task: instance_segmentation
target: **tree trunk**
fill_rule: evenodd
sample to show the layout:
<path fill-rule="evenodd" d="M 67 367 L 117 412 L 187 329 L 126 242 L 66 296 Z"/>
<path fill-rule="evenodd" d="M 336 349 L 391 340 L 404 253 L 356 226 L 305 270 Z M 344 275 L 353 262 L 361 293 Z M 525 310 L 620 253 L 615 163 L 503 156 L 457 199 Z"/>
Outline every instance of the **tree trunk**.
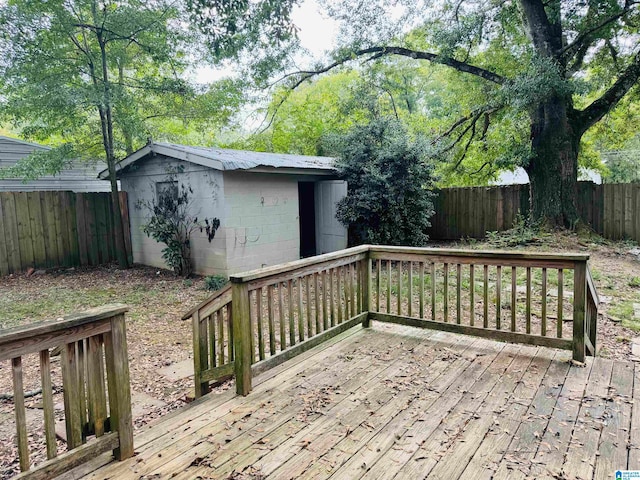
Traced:
<path fill-rule="evenodd" d="M 570 100 L 554 97 L 543 103 L 530 113 L 531 119 L 531 136 L 532 158 L 526 168 L 530 180 L 531 192 L 530 205 L 532 218 L 552 226 L 574 227 L 578 219 L 577 202 L 577 178 L 580 135 L 573 130 L 569 115 L 573 111 Z"/>

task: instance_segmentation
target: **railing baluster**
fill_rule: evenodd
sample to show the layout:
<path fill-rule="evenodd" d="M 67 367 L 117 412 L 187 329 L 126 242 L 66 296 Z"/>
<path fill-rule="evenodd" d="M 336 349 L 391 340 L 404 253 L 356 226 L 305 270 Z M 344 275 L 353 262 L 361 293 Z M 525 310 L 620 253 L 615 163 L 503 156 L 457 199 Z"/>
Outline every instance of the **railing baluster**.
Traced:
<path fill-rule="evenodd" d="M 311 338 L 313 336 L 311 311 L 311 300 L 310 285 L 310 281 L 309 276 L 305 276 L 306 298 L 306 308 L 307 330 L 307 338 Z"/>
<path fill-rule="evenodd" d="M 336 271 L 337 286 L 337 290 L 336 294 L 337 304 L 338 324 L 341 324 L 343 321 L 343 290 L 342 271 L 342 267 L 338 267 Z"/>
<path fill-rule="evenodd" d="M 298 337 L 300 342 L 304 341 L 305 338 L 304 329 L 303 300 L 303 277 L 298 277 L 296 282 L 297 284 L 296 289 L 297 287 L 298 303 Z"/>
<path fill-rule="evenodd" d="M 224 324 L 223 313 L 220 309 L 216 314 L 217 323 L 218 339 L 218 361 L 219 365 L 225 365 L 225 353 Z"/>
<path fill-rule="evenodd" d="M 474 326 L 475 320 L 475 286 L 474 269 L 474 265 L 470 263 L 470 271 L 469 275 L 470 281 L 470 326 Z"/>
<path fill-rule="evenodd" d="M 229 340 L 229 360 L 230 362 L 234 361 L 235 357 L 234 342 L 233 321 L 232 316 L 232 304 L 228 303 L 225 308 L 226 312 L 226 316 L 228 324 Z M 255 362 L 255 344 L 254 337 L 255 336 L 251 335 L 251 352 L 252 362 Z"/>
<path fill-rule="evenodd" d="M 11 360 L 12 370 L 15 415 L 19 458 L 20 468 L 23 472 L 29 470 L 30 463 L 29 458 L 28 442 L 26 416 L 23 385 L 22 370 L 22 357 L 16 357 Z"/>
<path fill-rule="evenodd" d="M 86 431 L 85 427 L 87 424 L 87 406 L 85 382 L 86 375 L 85 374 L 85 364 L 86 366 L 84 351 L 84 339 L 77 342 L 76 341 L 77 361 L 78 395 L 79 395 L 80 420 L 81 430 L 82 431 L 81 438 L 82 438 L 81 443 L 84 443 L 86 439 Z"/>
<path fill-rule="evenodd" d="M 585 340 L 586 290 L 586 261 L 575 262 L 574 273 L 574 289 L 573 328 L 573 359 L 580 362 L 585 362 Z"/>
<path fill-rule="evenodd" d="M 268 319 L 268 326 L 269 346 L 270 354 L 271 356 L 275 355 L 276 351 L 275 336 L 275 321 L 274 306 L 273 299 L 274 289 L 273 285 L 268 285 L 267 290 Z"/>
<path fill-rule="evenodd" d="M 380 313 L 380 308 L 381 304 L 380 300 L 381 288 L 381 260 L 377 258 L 376 263 L 376 311 Z"/>
<path fill-rule="evenodd" d="M 541 335 L 546 337 L 547 324 L 546 326 L 547 320 L 547 268 L 542 268 L 542 291 L 541 320 Z"/>
<path fill-rule="evenodd" d="M 402 315 L 402 278 L 403 272 L 402 261 L 397 261 L 397 268 L 398 271 L 397 276 L 397 315 Z"/>
<path fill-rule="evenodd" d="M 517 292 L 517 269 L 514 265 L 511 270 L 511 324 L 510 328 L 512 332 L 516 332 L 516 324 Z"/>
<path fill-rule="evenodd" d="M 292 346 L 296 344 L 295 327 L 294 309 L 293 290 L 292 279 L 287 280 L 288 305 L 289 332 L 289 341 Z"/>
<path fill-rule="evenodd" d="M 358 308 L 356 300 L 356 285 L 354 285 L 355 280 L 356 276 L 356 265 L 353 263 L 351 263 L 348 268 L 349 268 L 349 280 L 350 286 L 349 288 L 351 301 L 350 318 L 354 317 L 357 313 Z"/>
<path fill-rule="evenodd" d="M 461 285 L 462 281 L 461 276 L 461 264 L 457 264 L 456 278 L 456 282 L 457 288 L 456 297 L 457 301 L 456 304 L 456 323 L 461 325 Z"/>
<path fill-rule="evenodd" d="M 257 317 L 256 315 L 257 325 L 259 359 L 264 360 L 266 355 L 265 354 L 265 347 L 263 325 L 263 306 L 262 302 L 263 296 L 263 292 L 264 288 L 258 288 L 256 297 L 257 311 Z"/>
<path fill-rule="evenodd" d="M 531 333 L 531 267 L 527 267 L 526 270 L 526 311 L 525 315 L 526 319 L 526 333 L 529 334 Z"/>
<path fill-rule="evenodd" d="M 206 319 L 200 319 L 200 312 L 196 309 L 192 315 L 192 333 L 193 341 L 194 371 L 195 395 L 197 398 L 207 393 L 207 383 L 201 382 L 201 373 L 208 368 L 207 350 L 208 340 Z M 106 351 L 106 343 L 105 348 Z"/>
<path fill-rule="evenodd" d="M 488 265 L 483 265 L 484 281 L 484 286 L 483 297 L 484 295 L 483 304 L 484 310 L 483 323 L 483 327 L 488 329 L 488 286 L 489 282 L 488 269 Z"/>
<path fill-rule="evenodd" d="M 420 289 L 419 300 L 420 318 L 425 318 L 425 306 L 424 302 L 425 298 L 425 278 L 424 280 L 425 274 L 425 263 L 422 261 L 420 261 L 419 266 L 419 277 Z"/>
<path fill-rule="evenodd" d="M 501 304 L 502 282 L 502 269 L 499 264 L 496 268 L 496 312 L 496 329 L 499 330 L 501 329 Z"/>
<path fill-rule="evenodd" d="M 435 262 L 431 262 L 431 321 L 437 321 L 436 316 L 436 273 Z"/>
<path fill-rule="evenodd" d="M 392 275 L 391 266 L 391 262 L 390 260 L 386 260 L 387 281 L 387 285 L 386 308 L 386 313 L 389 314 L 391 313 L 391 281 Z"/>
<path fill-rule="evenodd" d="M 363 312 L 368 312 L 372 310 L 371 302 L 372 282 L 372 273 L 373 267 L 371 258 L 367 258 L 363 263 L 362 276 L 362 287 L 363 291 L 362 302 L 363 302 L 362 309 Z M 362 323 L 363 327 L 369 328 L 371 323 L 370 322 L 369 313 L 367 314 Z"/>
<path fill-rule="evenodd" d="M 334 290 L 334 269 L 332 268 L 328 270 L 329 278 L 329 284 L 330 306 L 330 323 L 332 327 L 336 325 L 336 308 Z"/>
<path fill-rule="evenodd" d="M 286 328 L 284 310 L 283 287 L 283 283 L 279 283 L 277 287 L 278 289 L 278 297 L 279 319 L 280 347 L 280 351 L 286 350 Z"/>
<path fill-rule="evenodd" d="M 321 333 L 322 329 L 320 319 L 320 296 L 319 287 L 318 274 L 317 272 L 313 274 L 314 284 L 314 307 L 315 328 L 316 334 Z"/>
<path fill-rule="evenodd" d="M 413 316 L 413 262 L 408 262 L 408 316 L 411 317 Z"/>
<path fill-rule="evenodd" d="M 343 277 L 344 291 L 344 321 L 348 320 L 350 317 L 350 279 L 349 281 L 350 265 L 341 268 Z"/>
<path fill-rule="evenodd" d="M 354 276 L 356 284 L 356 307 L 354 315 L 358 314 L 362 312 L 362 291 L 363 293 L 362 285 L 362 281 L 363 270 L 361 261 L 357 261 L 354 265 Z"/>
<path fill-rule="evenodd" d="M 564 283 L 563 269 L 558 269 L 558 299 L 557 322 L 557 338 L 562 338 L 563 334 L 563 304 L 564 290 L 563 281 Z"/>
<path fill-rule="evenodd" d="M 327 292 L 327 271 L 323 270 L 321 273 L 322 282 L 321 280 L 322 288 L 322 307 L 323 329 L 326 330 L 329 328 L 329 317 L 328 313 Z"/>
<path fill-rule="evenodd" d="M 64 391 L 65 419 L 68 449 L 70 450 L 79 446 L 82 444 L 82 431 L 80 401 L 80 394 L 78 372 L 78 363 L 76 343 L 72 342 L 64 346 L 61 351 L 62 372 Z"/>
<path fill-rule="evenodd" d="M 49 350 L 46 349 L 39 352 L 40 360 L 41 382 L 43 401 L 44 426 L 46 442 L 47 458 L 50 459 L 57 457 L 57 450 L 55 428 L 55 417 L 52 390 L 50 358 Z M 103 420 L 103 416 L 97 416 L 96 427 L 96 433 L 98 436 L 98 421 Z M 104 379 L 102 379 L 103 396 L 104 394 Z M 102 356 L 99 361 L 102 362 Z"/>
<path fill-rule="evenodd" d="M 105 382 L 103 366 L 102 338 L 99 334 L 98 336 L 93 336 L 88 339 L 88 349 L 87 353 L 88 365 L 88 384 L 89 400 L 93 414 L 92 423 L 95 434 L 98 438 L 103 435 L 105 430 L 104 426 L 107 416 Z M 43 376 L 43 398 L 45 390 L 45 381 Z M 51 384 L 50 376 L 48 380 L 49 385 L 48 389 L 50 392 Z M 49 351 L 43 351 L 41 354 L 41 364 L 43 354 Z M 54 434 L 53 444 L 55 449 L 55 436 Z M 46 403 L 46 399 L 43 403 Z"/>
<path fill-rule="evenodd" d="M 448 289 L 449 283 L 448 268 L 449 264 L 445 262 L 443 266 L 443 310 L 444 322 L 449 322 L 449 303 L 448 305 L 449 298 Z"/>
<path fill-rule="evenodd" d="M 110 412 L 111 430 L 117 430 L 119 437 L 119 445 L 114 451 L 115 459 L 122 460 L 134 455 L 133 440 L 133 429 L 131 407 L 130 378 L 129 374 L 125 319 L 123 313 L 111 317 L 111 329 L 104 337 Z"/>
<path fill-rule="evenodd" d="M 217 366 L 217 340 L 218 336 L 216 334 L 215 315 L 216 317 L 217 311 L 207 317 L 208 330 L 209 344 L 209 368 L 213 368 Z"/>

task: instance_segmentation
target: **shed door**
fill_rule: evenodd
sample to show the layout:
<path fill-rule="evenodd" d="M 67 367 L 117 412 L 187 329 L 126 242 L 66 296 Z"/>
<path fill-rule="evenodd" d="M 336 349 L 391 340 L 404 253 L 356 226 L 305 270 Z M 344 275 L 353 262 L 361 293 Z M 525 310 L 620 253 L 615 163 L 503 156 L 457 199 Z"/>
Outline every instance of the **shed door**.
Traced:
<path fill-rule="evenodd" d="M 345 181 L 337 180 L 330 181 L 320 181 L 315 183 L 316 235 L 316 245 L 317 253 L 320 254 L 331 252 L 343 249 L 347 247 L 347 230 L 336 218 L 336 203 L 347 195 L 347 185 Z"/>

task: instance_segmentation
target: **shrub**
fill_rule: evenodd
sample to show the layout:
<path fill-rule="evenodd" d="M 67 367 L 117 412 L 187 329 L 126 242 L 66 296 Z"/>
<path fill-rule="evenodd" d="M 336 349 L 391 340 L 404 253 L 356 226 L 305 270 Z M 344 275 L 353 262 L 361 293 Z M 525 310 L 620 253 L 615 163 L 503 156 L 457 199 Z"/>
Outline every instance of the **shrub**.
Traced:
<path fill-rule="evenodd" d="M 410 139 L 406 130 L 398 120 L 389 118 L 377 118 L 367 125 L 357 127 L 337 141 L 337 147 L 340 152 L 337 166 L 340 176 L 348 182 L 348 195 L 337 204 L 337 219 L 349 229 L 350 244 L 364 243 L 421 246 L 428 241 L 427 229 L 431 226 L 429 219 L 434 214 L 433 202 L 434 167 L 428 159 L 428 146 L 420 140 L 414 141 Z"/>
<path fill-rule="evenodd" d="M 213 276 L 208 276 L 204 278 L 205 288 L 208 290 L 216 291 L 221 289 L 228 283 L 228 279 L 222 275 L 211 275 Z"/>

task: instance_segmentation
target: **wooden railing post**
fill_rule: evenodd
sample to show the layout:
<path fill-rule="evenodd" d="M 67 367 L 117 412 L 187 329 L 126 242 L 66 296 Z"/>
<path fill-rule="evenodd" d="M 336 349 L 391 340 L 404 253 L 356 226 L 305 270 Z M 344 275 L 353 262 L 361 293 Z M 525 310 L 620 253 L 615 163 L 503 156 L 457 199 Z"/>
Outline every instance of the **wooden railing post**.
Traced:
<path fill-rule="evenodd" d="M 364 328 L 369 328 L 371 323 L 368 313 L 371 309 L 372 274 L 372 259 L 367 251 L 367 258 L 363 261 L 364 267 L 364 272 L 362 276 L 363 285 L 362 288 L 362 311 L 367 312 L 367 316 L 363 320 L 362 324 Z"/>
<path fill-rule="evenodd" d="M 234 365 L 236 384 L 236 390 L 238 394 L 245 396 L 250 392 L 252 388 L 251 384 L 252 376 L 251 370 L 252 356 L 251 346 L 252 340 L 248 283 L 235 283 L 232 276 L 232 310 L 235 354 Z"/>
<path fill-rule="evenodd" d="M 119 445 L 113 452 L 116 459 L 121 461 L 134 455 L 133 438 L 133 431 L 131 405 L 130 380 L 127 349 L 125 317 L 123 313 L 111 318 L 111 330 L 105 336 L 105 343 L 108 391 L 109 395 L 111 431 L 118 430 Z"/>
<path fill-rule="evenodd" d="M 573 326 L 573 360 L 580 362 L 585 362 L 585 327 L 586 305 L 586 261 L 576 261 L 574 271 L 574 287 Z"/>
<path fill-rule="evenodd" d="M 194 371 L 195 398 L 198 398 L 208 393 L 208 382 L 202 382 L 201 377 L 203 371 L 207 369 L 208 364 L 207 359 L 207 333 L 206 324 L 200 320 L 199 311 L 197 310 L 192 313 L 192 322 Z"/>

